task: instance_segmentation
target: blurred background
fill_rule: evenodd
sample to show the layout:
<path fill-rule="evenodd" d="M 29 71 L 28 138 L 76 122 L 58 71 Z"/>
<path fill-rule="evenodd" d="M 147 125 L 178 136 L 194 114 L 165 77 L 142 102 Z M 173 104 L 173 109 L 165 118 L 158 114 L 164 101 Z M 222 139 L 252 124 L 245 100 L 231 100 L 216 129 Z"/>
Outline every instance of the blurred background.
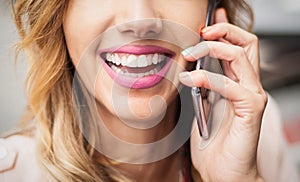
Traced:
<path fill-rule="evenodd" d="M 262 71 L 261 75 L 263 86 L 276 100 L 282 113 L 283 131 L 289 143 L 288 148 L 289 152 L 293 155 L 300 168 L 300 0 L 254 0 L 252 3 L 255 15 L 255 33 L 260 37 L 261 59 L 261 65 Z M 1 133 L 15 126 L 22 114 L 26 105 L 26 96 L 23 85 L 27 69 L 26 64 L 22 59 L 22 54 L 16 65 L 14 63 L 14 45 L 18 39 L 17 33 L 11 18 L 10 6 L 1 0 L 0 5 L 0 99 L 0 133 Z"/>
<path fill-rule="evenodd" d="M 261 77 L 264 88 L 275 98 L 281 111 L 284 136 L 285 136 L 288 142 L 287 151 L 298 166 L 298 170 L 300 175 L 300 0 L 253 0 L 253 7 L 255 15 L 255 33 L 260 37 L 261 61 Z"/>

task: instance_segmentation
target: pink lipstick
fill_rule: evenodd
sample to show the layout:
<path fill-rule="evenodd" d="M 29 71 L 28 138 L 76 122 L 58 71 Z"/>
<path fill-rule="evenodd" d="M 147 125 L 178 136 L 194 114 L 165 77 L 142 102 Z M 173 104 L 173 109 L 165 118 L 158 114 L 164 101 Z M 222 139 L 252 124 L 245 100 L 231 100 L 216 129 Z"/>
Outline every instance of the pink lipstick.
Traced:
<path fill-rule="evenodd" d="M 103 62 L 103 66 L 106 71 L 114 81 L 123 86 L 129 88 L 137 89 L 148 88 L 153 86 L 160 82 L 165 76 L 171 66 L 172 59 L 175 55 L 175 53 L 169 49 L 158 46 L 150 45 L 127 45 L 119 48 L 113 48 L 102 50 L 100 50 L 99 54 Z"/>

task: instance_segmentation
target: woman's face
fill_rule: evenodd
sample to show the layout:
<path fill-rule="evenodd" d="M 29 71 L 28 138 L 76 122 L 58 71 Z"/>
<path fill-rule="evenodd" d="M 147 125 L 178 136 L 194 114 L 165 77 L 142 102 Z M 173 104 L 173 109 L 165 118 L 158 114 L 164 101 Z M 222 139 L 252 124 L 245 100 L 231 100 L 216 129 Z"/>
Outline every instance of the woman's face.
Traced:
<path fill-rule="evenodd" d="M 181 56 L 180 52 L 184 49 L 197 43 L 200 37 L 190 38 L 185 37 L 185 33 L 194 34 L 198 35 L 199 30 L 204 26 L 207 6 L 207 0 L 70 0 L 63 24 L 66 42 L 71 59 L 77 70 L 81 70 L 79 74 L 83 79 L 85 85 L 90 85 L 90 90 L 93 94 L 99 106 L 103 116 L 117 116 L 121 119 L 132 120 L 136 120 L 148 118 L 157 119 L 163 111 L 166 111 L 166 106 L 171 104 L 177 94 L 178 82 L 178 73 L 192 67 Z"/>

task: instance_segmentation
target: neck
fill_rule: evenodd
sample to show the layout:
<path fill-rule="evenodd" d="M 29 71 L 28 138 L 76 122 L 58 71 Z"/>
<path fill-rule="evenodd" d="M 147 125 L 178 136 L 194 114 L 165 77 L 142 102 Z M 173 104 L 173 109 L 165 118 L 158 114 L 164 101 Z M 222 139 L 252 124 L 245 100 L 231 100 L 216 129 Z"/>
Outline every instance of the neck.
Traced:
<path fill-rule="evenodd" d="M 164 178 L 167 181 L 178 181 L 181 172 L 182 162 L 182 156 L 179 151 L 177 151 L 171 155 L 170 154 L 162 156 L 161 154 L 166 153 L 172 146 L 171 141 L 162 145 L 163 144 L 155 144 L 172 132 L 176 124 L 177 118 L 176 114 L 178 109 L 176 98 L 168 108 L 164 118 L 154 127 L 147 129 L 137 129 L 129 126 L 115 117 L 110 116 L 101 108 L 99 110 L 104 126 L 100 127 L 101 150 L 96 157 L 102 161 L 107 157 L 119 162 L 113 166 L 123 172 L 132 179 L 139 181 L 163 181 Z M 104 152 L 104 154 L 99 154 Z"/>
<path fill-rule="evenodd" d="M 178 151 L 172 155 L 160 161 L 147 164 L 138 164 L 140 165 L 126 164 L 124 163 L 116 165 L 116 168 L 122 171 L 132 179 L 136 180 L 137 181 L 149 182 L 156 181 L 171 181 L 178 182 L 179 180 L 180 175 L 181 171 L 181 164 L 182 160 Z"/>

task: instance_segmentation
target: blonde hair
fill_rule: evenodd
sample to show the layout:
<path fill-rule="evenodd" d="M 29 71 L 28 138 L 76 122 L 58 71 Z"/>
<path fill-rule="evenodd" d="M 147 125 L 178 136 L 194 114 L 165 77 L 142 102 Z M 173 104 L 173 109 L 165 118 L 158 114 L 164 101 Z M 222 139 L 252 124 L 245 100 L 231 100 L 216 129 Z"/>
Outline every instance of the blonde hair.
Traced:
<path fill-rule="evenodd" d="M 85 139 L 78 124 L 81 117 L 73 106 L 74 98 L 72 98 L 72 84 L 75 69 L 70 60 L 64 37 L 63 25 L 64 14 L 68 6 L 68 0 L 16 0 L 13 10 L 14 14 L 15 22 L 20 34 L 21 40 L 18 46 L 18 51 L 26 50 L 29 57 L 29 71 L 26 82 L 28 97 L 29 112 L 34 117 L 25 121 L 24 127 L 34 125 L 36 132 L 37 143 L 40 156 L 39 158 L 50 178 L 54 181 L 130 181 L 123 173 L 113 168 L 109 161 L 96 162 L 94 159 L 94 148 Z M 248 30 L 252 27 L 253 15 L 250 7 L 244 0 L 224 0 L 218 6 L 227 9 L 229 22 L 246 27 Z M 245 17 L 250 17 L 250 19 L 238 18 L 241 14 Z M 96 133 L 89 134 L 97 137 Z M 87 95 L 83 90 L 82 95 Z"/>

